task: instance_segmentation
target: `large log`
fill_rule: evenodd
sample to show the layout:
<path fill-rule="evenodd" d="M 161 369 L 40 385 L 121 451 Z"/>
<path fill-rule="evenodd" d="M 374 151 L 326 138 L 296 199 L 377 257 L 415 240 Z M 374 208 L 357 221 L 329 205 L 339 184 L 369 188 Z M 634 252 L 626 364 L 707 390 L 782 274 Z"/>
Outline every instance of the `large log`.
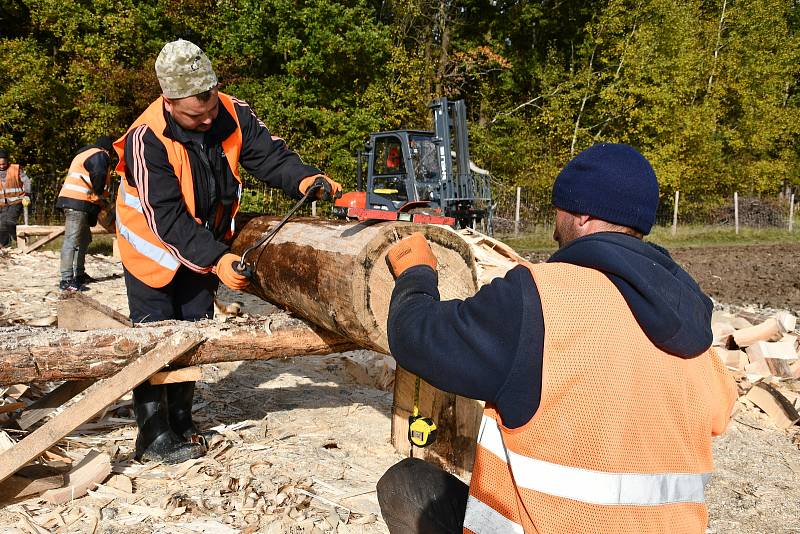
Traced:
<path fill-rule="evenodd" d="M 358 348 L 351 341 L 284 314 L 279 313 L 257 320 L 241 323 L 221 323 L 209 320 L 192 323 L 175 321 L 139 325 L 134 328 L 103 329 L 85 332 L 71 332 L 55 329 L 42 329 L 20 326 L 0 328 L 0 384 L 25 383 L 39 381 L 73 380 L 105 378 L 122 369 L 130 360 L 143 354 L 158 341 L 178 332 L 201 335 L 207 339 L 197 348 L 176 360 L 176 365 L 189 365 L 246 360 L 265 360 L 273 358 L 309 355 L 321 355 Z"/>
<path fill-rule="evenodd" d="M 474 294 L 479 286 L 504 273 L 522 259 L 508 247 L 479 233 L 466 230 L 458 233 L 446 227 L 395 222 L 387 223 L 349 223 L 302 219 L 287 224 L 268 245 L 248 255 L 247 262 L 255 265 L 255 279 L 248 290 L 264 299 L 285 307 L 313 323 L 335 332 L 364 346 L 385 353 L 389 353 L 386 328 L 389 302 L 394 283 L 385 261 L 387 251 L 397 240 L 415 231 L 425 234 L 439 263 L 439 290 L 442 299 L 465 298 Z M 434 418 L 439 429 L 439 437 L 434 444 L 423 449 L 412 447 L 407 438 L 408 418 L 413 408 L 415 376 L 399 367 L 396 371 L 392 425 L 392 443 L 401 454 L 424 458 L 464 477 L 471 471 L 483 404 L 441 391 L 422 381 L 419 394 L 421 414 Z M 277 223 L 276 218 L 260 217 L 247 223 L 233 244 L 233 251 L 239 254 Z"/>
<path fill-rule="evenodd" d="M 247 290 L 266 300 L 284 307 L 313 323 L 345 337 L 362 346 L 385 353 L 389 352 L 386 328 L 389 302 L 394 282 L 386 264 L 386 254 L 393 243 L 415 231 L 420 231 L 426 235 L 439 262 L 439 289 L 443 299 L 464 298 L 475 293 L 477 277 L 473 253 L 463 238 L 447 227 L 397 222 L 385 223 L 331 221 L 303 218 L 287 223 L 267 246 L 248 254 L 247 262 L 254 266 L 254 281 Z M 278 222 L 275 217 L 260 217 L 249 220 L 232 244 L 232 251 L 238 255 Z"/>

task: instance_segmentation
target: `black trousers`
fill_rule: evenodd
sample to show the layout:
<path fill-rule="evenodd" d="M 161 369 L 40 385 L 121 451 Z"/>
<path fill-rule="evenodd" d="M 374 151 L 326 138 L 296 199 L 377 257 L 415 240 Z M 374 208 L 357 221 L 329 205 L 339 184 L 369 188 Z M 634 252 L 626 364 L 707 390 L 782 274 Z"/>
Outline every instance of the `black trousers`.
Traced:
<path fill-rule="evenodd" d="M 199 274 L 181 265 L 170 283 L 161 288 L 153 288 L 138 280 L 126 268 L 124 274 L 131 319 L 134 323 L 151 322 L 174 319 L 188 321 L 195 321 L 206 318 L 212 318 L 214 313 L 214 296 L 219 284 L 219 279 L 214 274 Z"/>
<path fill-rule="evenodd" d="M 377 495 L 382 514 L 391 534 L 462 534 L 469 490 L 469 486 L 456 477 L 433 465 L 420 459 L 406 458 L 388 469 L 377 483 Z"/>
<path fill-rule="evenodd" d="M 13 239 L 16 239 L 16 228 L 18 220 L 23 211 L 23 207 L 21 203 L 8 206 L 0 206 L 0 247 L 6 247 L 10 245 Z"/>

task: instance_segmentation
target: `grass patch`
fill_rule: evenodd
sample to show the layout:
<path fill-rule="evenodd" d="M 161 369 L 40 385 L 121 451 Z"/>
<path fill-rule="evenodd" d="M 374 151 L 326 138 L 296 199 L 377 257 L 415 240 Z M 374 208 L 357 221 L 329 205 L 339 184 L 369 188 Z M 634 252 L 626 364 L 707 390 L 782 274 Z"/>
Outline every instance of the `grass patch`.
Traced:
<path fill-rule="evenodd" d="M 780 228 L 740 228 L 740 234 L 736 234 L 733 228 L 720 226 L 690 225 L 678 226 L 676 235 L 672 236 L 671 227 L 655 226 L 646 240 L 651 241 L 668 249 L 676 247 L 701 247 L 751 245 L 777 243 L 800 243 L 800 229 L 793 232 Z M 552 238 L 552 228 L 545 227 L 540 230 L 520 234 L 516 236 L 512 234 L 496 235 L 496 237 L 521 253 L 532 252 L 553 251 L 558 247 Z"/>

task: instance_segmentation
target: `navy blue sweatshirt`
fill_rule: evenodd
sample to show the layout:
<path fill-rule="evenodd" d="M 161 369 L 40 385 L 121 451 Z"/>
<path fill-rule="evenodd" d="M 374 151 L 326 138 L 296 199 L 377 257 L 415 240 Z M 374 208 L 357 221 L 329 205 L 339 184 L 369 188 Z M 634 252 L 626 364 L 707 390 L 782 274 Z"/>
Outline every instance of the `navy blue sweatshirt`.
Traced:
<path fill-rule="evenodd" d="M 440 389 L 495 404 L 507 427 L 521 427 L 535 414 L 540 402 L 542 381 L 544 322 L 539 294 L 529 270 L 520 265 L 479 290 L 476 295 L 465 300 L 440 301 L 437 273 L 428 266 L 416 266 L 403 273 L 396 281 L 389 310 L 388 335 L 391 352 L 400 365 Z M 681 358 L 695 357 L 709 348 L 713 338 L 709 322 L 713 305 L 689 274 L 676 264 L 663 248 L 622 233 L 602 232 L 577 239 L 555 253 L 548 261 L 566 263 L 592 268 L 603 272 L 620 291 L 646 335 L 659 349 Z"/>

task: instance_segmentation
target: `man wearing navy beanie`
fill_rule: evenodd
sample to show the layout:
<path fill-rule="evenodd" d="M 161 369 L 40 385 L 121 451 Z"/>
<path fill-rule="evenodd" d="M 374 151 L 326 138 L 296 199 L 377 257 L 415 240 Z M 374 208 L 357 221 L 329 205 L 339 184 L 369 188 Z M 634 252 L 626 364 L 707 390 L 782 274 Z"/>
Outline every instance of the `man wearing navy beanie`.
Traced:
<path fill-rule="evenodd" d="M 377 484 L 380 508 L 391 533 L 526 532 L 705 533 L 708 519 L 703 490 L 713 468 L 711 438 L 725 431 L 737 393 L 734 381 L 711 348 L 711 301 L 664 249 L 641 240 L 653 227 L 659 196 L 655 172 L 643 155 L 626 144 L 597 144 L 573 158 L 555 179 L 551 201 L 557 210 L 554 237 L 560 248 L 545 264 L 521 264 L 465 300 L 439 301 L 437 260 L 421 233 L 399 241 L 387 254 L 396 282 L 391 301 L 387 328 L 391 351 L 400 365 L 442 390 L 486 401 L 469 485 L 429 463 L 409 457 L 389 469 Z"/>
<path fill-rule="evenodd" d="M 608 224 L 615 226 L 613 230 L 641 237 L 648 234 L 654 223 L 659 200 L 658 183 L 652 166 L 640 153 L 630 146 L 622 144 L 597 144 L 583 151 L 570 161 L 557 177 L 552 191 L 552 203 L 557 209 L 555 239 L 562 246 L 574 239 Z M 562 236 L 562 232 L 570 232 Z"/>

